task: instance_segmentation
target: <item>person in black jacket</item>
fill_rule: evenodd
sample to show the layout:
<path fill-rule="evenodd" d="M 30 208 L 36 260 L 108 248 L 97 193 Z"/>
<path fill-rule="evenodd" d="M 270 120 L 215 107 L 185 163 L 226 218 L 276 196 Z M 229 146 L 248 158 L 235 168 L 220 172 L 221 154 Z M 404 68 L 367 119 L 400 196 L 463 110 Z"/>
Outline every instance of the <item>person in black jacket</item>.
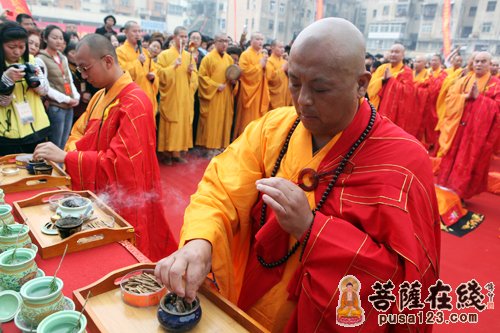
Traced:
<path fill-rule="evenodd" d="M 101 27 L 96 29 L 95 33 L 99 34 L 104 35 L 107 33 L 111 33 L 115 35 L 118 33 L 112 28 L 116 25 L 116 19 L 113 15 L 109 15 L 104 18 L 104 25 Z"/>

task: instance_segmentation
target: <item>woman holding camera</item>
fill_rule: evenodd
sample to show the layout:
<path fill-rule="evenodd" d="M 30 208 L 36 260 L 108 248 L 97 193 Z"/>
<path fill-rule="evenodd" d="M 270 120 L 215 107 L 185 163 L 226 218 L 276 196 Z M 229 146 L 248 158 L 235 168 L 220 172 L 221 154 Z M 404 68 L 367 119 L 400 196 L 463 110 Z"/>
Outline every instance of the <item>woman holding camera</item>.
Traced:
<path fill-rule="evenodd" d="M 63 32 L 60 28 L 54 25 L 48 25 L 43 34 L 43 38 L 47 45 L 46 49 L 41 51 L 37 58 L 40 65 L 49 83 L 48 100 L 48 114 L 51 124 L 51 134 L 49 139 L 60 148 L 63 149 L 69 136 L 72 127 L 73 119 L 73 107 L 79 105 L 80 95 L 74 85 L 67 58 L 60 51 L 64 42 Z"/>
<path fill-rule="evenodd" d="M 46 141 L 50 130 L 50 124 L 40 96 L 46 95 L 48 90 L 48 84 L 33 57 L 29 54 L 28 43 L 28 32 L 15 22 L 6 22 L 0 25 L 0 150 L 0 155 L 20 153 L 32 153 L 38 143 Z"/>

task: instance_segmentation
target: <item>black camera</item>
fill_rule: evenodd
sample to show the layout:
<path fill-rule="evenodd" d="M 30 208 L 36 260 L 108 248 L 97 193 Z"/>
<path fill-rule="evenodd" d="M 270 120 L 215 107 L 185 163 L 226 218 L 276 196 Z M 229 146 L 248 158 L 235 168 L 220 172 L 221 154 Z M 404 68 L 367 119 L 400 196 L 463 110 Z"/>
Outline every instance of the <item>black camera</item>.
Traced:
<path fill-rule="evenodd" d="M 27 63 L 25 64 L 16 64 L 12 65 L 12 67 L 23 70 L 25 73 L 25 77 L 24 77 L 27 83 L 28 87 L 32 88 L 36 88 L 39 87 L 41 83 L 39 78 L 38 78 L 36 74 L 35 67 L 31 64 Z"/>

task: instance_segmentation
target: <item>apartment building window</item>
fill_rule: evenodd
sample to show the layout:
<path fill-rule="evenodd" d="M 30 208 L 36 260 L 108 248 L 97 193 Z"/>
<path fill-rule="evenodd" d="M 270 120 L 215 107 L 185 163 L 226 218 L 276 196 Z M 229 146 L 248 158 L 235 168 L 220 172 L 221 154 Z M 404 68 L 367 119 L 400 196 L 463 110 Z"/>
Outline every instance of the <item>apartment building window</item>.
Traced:
<path fill-rule="evenodd" d="M 280 3 L 279 6 L 279 12 L 282 14 L 286 13 L 285 12 L 285 3 Z"/>
<path fill-rule="evenodd" d="M 468 38 L 469 36 L 472 32 L 472 27 L 470 26 L 466 26 L 462 28 L 461 38 Z"/>
<path fill-rule="evenodd" d="M 401 28 L 402 27 L 398 24 L 391 24 L 390 27 L 390 32 L 400 32 Z"/>
<path fill-rule="evenodd" d="M 268 28 L 269 30 L 273 30 L 274 28 L 274 22 L 273 20 L 269 20 L 268 23 Z"/>
<path fill-rule="evenodd" d="M 163 3 L 159 2 L 154 2 L 154 11 L 158 13 L 161 13 L 163 10 Z"/>
<path fill-rule="evenodd" d="M 128 7 L 129 5 L 129 0 L 121 0 L 120 3 L 121 6 Z"/>
<path fill-rule="evenodd" d="M 398 4 L 396 8 L 396 17 L 406 17 L 408 14 L 408 5 L 406 4 Z"/>
<path fill-rule="evenodd" d="M 383 14 L 381 15 L 385 16 L 389 15 L 389 6 L 387 5 L 383 7 Z"/>
<path fill-rule="evenodd" d="M 220 3 L 219 6 L 219 11 L 224 11 L 224 3 Z"/>
<path fill-rule="evenodd" d="M 245 21 L 245 27 L 248 27 L 248 18 L 246 18 Z"/>
<path fill-rule="evenodd" d="M 276 5 L 276 1 L 274 0 L 270 0 L 269 4 L 270 12 L 274 12 L 275 10 Z"/>
<path fill-rule="evenodd" d="M 420 27 L 420 33 L 431 33 L 432 31 L 432 29 L 433 23 L 422 23 Z"/>
<path fill-rule="evenodd" d="M 492 23 L 490 22 L 487 22 L 483 23 L 481 28 L 481 32 L 486 33 L 492 32 L 491 31 L 492 27 Z"/>
<path fill-rule="evenodd" d="M 250 8 L 250 0 L 247 0 L 247 10 L 251 9 Z"/>
<path fill-rule="evenodd" d="M 279 22 L 278 29 L 279 32 L 283 32 L 284 30 L 284 22 Z"/>
<path fill-rule="evenodd" d="M 470 7 L 468 16 L 471 17 L 475 17 L 477 12 L 477 6 L 473 6 L 471 7 Z"/>
<path fill-rule="evenodd" d="M 220 26 L 221 31 L 224 31 L 226 28 L 226 20 L 224 19 L 220 19 L 219 28 Z"/>
<path fill-rule="evenodd" d="M 372 15 L 372 16 L 374 19 L 377 15 L 377 10 L 373 10 Z"/>
<path fill-rule="evenodd" d="M 497 1 L 489 1 L 488 0 L 487 7 L 486 11 L 489 12 L 494 12 L 496 8 Z"/>
<path fill-rule="evenodd" d="M 434 19 L 437 11 L 437 4 L 428 4 L 423 6 L 423 14 L 424 19 Z"/>
<path fill-rule="evenodd" d="M 382 24 L 380 27 L 380 32 L 388 32 L 389 30 L 389 25 L 387 24 Z"/>
<path fill-rule="evenodd" d="M 500 44 L 497 44 L 496 46 L 496 50 L 495 55 L 500 56 Z"/>
<path fill-rule="evenodd" d="M 369 28 L 369 32 L 374 32 L 374 33 L 378 32 L 378 28 L 379 26 L 375 24 L 371 24 Z"/>
<path fill-rule="evenodd" d="M 474 47 L 474 51 L 480 52 L 487 51 L 488 51 L 488 44 L 476 44 Z"/>

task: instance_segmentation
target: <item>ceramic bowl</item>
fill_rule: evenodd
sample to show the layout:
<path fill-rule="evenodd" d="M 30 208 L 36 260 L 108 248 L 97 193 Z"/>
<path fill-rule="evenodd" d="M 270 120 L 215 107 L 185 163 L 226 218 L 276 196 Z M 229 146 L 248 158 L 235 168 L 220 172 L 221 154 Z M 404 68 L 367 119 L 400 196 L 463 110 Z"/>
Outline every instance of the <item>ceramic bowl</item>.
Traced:
<path fill-rule="evenodd" d="M 120 283 L 121 291 L 121 295 L 124 302 L 130 305 L 138 307 L 143 307 L 156 306 L 160 302 L 161 298 L 165 295 L 167 291 L 163 285 L 161 289 L 154 292 L 148 293 L 135 293 L 127 291 L 124 286 L 130 278 L 139 275 L 144 272 L 150 274 L 154 276 L 154 270 L 150 269 L 145 269 L 143 270 L 138 270 L 131 272 L 127 274 L 121 279 Z"/>
<path fill-rule="evenodd" d="M 12 214 L 12 206 L 11 206 L 8 204 L 0 204 L 0 218 L 1 220 L 0 225 L 4 225 L 2 224 L 4 223 L 8 225 L 16 223 Z"/>
<path fill-rule="evenodd" d="M 163 328 L 170 332 L 184 332 L 193 328 L 201 320 L 202 312 L 198 296 L 193 303 L 192 309 L 188 312 L 180 313 L 173 311 L 170 305 L 177 299 L 177 295 L 173 293 L 167 293 L 161 300 L 157 312 L 157 318 Z"/>
<path fill-rule="evenodd" d="M 76 217 L 83 217 L 88 215 L 92 209 L 92 202 L 90 199 L 82 197 L 71 197 L 59 201 L 58 205 L 57 214 L 63 217 L 69 216 Z"/>
<path fill-rule="evenodd" d="M 12 255 L 15 249 L 8 250 L 0 254 L 0 283 L 5 289 L 19 291 L 24 284 L 36 277 L 38 268 L 34 260 L 36 253 L 34 250 L 25 248 L 18 248 L 15 253 L 14 262 L 12 260 Z"/>
<path fill-rule="evenodd" d="M 63 281 L 56 277 L 55 280 L 55 289 L 51 291 L 50 286 L 53 279 L 52 275 L 33 279 L 22 286 L 20 292 L 23 302 L 20 313 L 28 324 L 36 326 L 45 318 L 53 313 L 64 310 L 66 301 L 62 293 Z"/>
<path fill-rule="evenodd" d="M 74 193 L 59 193 L 61 194 L 57 194 L 50 196 L 48 199 L 50 211 L 56 211 L 59 206 L 59 202 L 64 199 L 66 199 L 72 197 L 82 197 L 78 194 Z"/>
<path fill-rule="evenodd" d="M 27 167 L 27 165 L 32 158 L 32 154 L 19 154 L 21 155 L 17 155 L 15 159 L 16 163 L 16 165 L 20 167 L 25 168 Z"/>
<path fill-rule="evenodd" d="M 52 173 L 53 168 L 51 165 L 45 164 L 43 165 L 37 165 L 33 167 L 35 176 L 36 175 L 51 175 Z"/>
<path fill-rule="evenodd" d="M 37 333 L 47 333 L 62 332 L 81 333 L 85 332 L 87 321 L 85 315 L 80 316 L 80 312 L 67 310 L 54 313 L 43 319 L 40 323 L 37 328 Z M 75 329 L 78 323 L 79 318 L 80 328 L 77 330 Z"/>
<path fill-rule="evenodd" d="M 15 223 L 15 224 L 8 225 L 8 231 L 5 230 L 4 227 L 0 226 L 0 253 L 5 251 L 16 247 L 16 241 L 18 241 L 17 246 L 20 248 L 32 248 L 32 243 L 31 239 L 28 234 L 29 232 L 29 228 L 27 225 L 23 225 Z M 19 239 L 17 240 L 18 235 L 19 235 Z"/>
<path fill-rule="evenodd" d="M 1 173 L 5 176 L 10 176 L 17 175 L 19 173 L 20 169 L 17 167 L 4 167 L 1 169 Z"/>
<path fill-rule="evenodd" d="M 55 224 L 61 238 L 64 239 L 82 230 L 83 219 L 76 217 L 67 216 L 57 220 Z"/>
<path fill-rule="evenodd" d="M 22 299 L 18 292 L 13 291 L 9 290 L 4 291 L 0 292 L 0 322 L 7 322 L 12 320 L 19 309 L 22 303 Z"/>

